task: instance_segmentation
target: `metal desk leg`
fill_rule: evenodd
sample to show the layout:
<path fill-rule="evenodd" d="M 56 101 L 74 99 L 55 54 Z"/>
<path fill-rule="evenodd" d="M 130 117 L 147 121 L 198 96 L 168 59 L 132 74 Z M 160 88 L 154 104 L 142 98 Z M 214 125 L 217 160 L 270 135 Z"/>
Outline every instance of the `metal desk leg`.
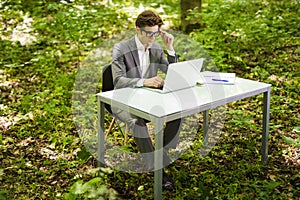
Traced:
<path fill-rule="evenodd" d="M 209 110 L 205 110 L 203 113 L 203 124 L 204 136 L 204 140 L 206 144 L 208 137 L 207 133 L 208 135 L 209 120 Z"/>
<path fill-rule="evenodd" d="M 159 118 L 158 117 L 155 121 L 155 144 L 154 161 L 154 165 L 155 169 L 154 174 L 154 199 L 157 200 L 161 200 L 162 198 L 162 185 L 163 165 L 163 120 Z"/>
<path fill-rule="evenodd" d="M 105 152 L 104 143 L 105 138 L 104 137 L 104 103 L 100 101 L 100 97 L 98 97 L 98 153 L 97 151 L 98 157 L 98 166 L 105 166 L 104 157 Z"/>
<path fill-rule="evenodd" d="M 263 124 L 262 141 L 262 161 L 261 159 L 262 164 L 266 164 L 267 163 L 268 151 L 268 143 L 269 125 L 270 105 L 270 87 L 267 92 L 264 92 L 263 97 L 264 100 L 263 105 Z"/>

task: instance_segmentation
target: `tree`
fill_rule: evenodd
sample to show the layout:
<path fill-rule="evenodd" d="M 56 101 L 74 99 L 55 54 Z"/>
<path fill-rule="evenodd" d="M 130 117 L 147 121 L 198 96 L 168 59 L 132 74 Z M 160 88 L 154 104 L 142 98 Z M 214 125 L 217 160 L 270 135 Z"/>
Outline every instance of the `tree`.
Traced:
<path fill-rule="evenodd" d="M 200 22 L 196 20 L 193 20 L 193 18 L 190 20 L 185 19 L 190 16 L 191 16 L 188 11 L 188 10 L 192 10 L 197 12 L 201 12 L 201 0 L 181 0 L 181 30 L 185 32 L 186 33 L 190 33 L 193 29 L 200 28 Z"/>

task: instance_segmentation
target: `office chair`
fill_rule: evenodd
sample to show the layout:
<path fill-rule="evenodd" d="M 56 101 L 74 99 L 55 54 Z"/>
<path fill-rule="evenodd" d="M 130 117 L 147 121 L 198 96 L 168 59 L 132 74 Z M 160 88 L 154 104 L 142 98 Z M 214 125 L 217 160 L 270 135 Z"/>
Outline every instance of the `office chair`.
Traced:
<path fill-rule="evenodd" d="M 102 92 L 104 92 L 109 91 L 114 89 L 112 73 L 111 64 L 109 64 L 105 66 L 102 71 Z M 106 133 L 105 134 L 106 137 L 111 133 L 112 129 L 116 122 L 116 118 L 114 116 L 111 122 L 108 129 Z M 125 128 L 125 133 L 122 132 L 121 127 L 120 129 L 124 136 L 124 144 L 127 145 L 128 141 L 128 133 L 129 129 L 126 123 Z M 112 107 L 108 104 L 105 104 L 104 106 L 108 113 L 112 114 L 113 115 L 111 108 Z"/>

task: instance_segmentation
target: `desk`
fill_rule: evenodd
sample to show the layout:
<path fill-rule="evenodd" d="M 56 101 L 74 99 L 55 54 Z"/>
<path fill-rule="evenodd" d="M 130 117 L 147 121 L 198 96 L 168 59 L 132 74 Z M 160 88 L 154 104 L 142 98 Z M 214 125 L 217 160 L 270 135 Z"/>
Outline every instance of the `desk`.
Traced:
<path fill-rule="evenodd" d="M 154 126 L 155 142 L 154 165 L 155 167 L 154 178 L 154 199 L 162 199 L 162 191 L 163 145 L 163 127 L 164 123 L 201 112 L 205 113 L 204 127 L 207 125 L 208 110 L 220 106 L 228 104 L 228 103 L 263 93 L 263 119 L 262 142 L 262 150 L 261 152 L 263 165 L 267 163 L 268 147 L 269 112 L 270 108 L 270 91 L 271 85 L 264 83 L 240 78 L 236 78 L 236 83 L 232 85 L 208 84 L 204 85 L 177 91 L 172 93 L 162 94 L 151 91 L 144 88 L 124 88 L 97 94 L 98 106 L 98 117 L 99 123 L 98 132 L 98 159 L 100 165 L 104 165 L 104 156 L 105 152 L 104 141 L 104 103 L 109 104 L 115 107 L 126 110 L 135 115 L 153 122 Z M 203 128 L 207 131 L 207 126 Z"/>

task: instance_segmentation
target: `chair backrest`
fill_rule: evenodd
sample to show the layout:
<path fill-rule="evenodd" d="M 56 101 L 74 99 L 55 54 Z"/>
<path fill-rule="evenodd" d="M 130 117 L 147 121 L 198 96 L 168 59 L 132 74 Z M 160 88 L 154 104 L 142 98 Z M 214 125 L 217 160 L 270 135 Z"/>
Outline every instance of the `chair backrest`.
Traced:
<path fill-rule="evenodd" d="M 102 71 L 102 92 L 104 92 L 109 91 L 114 89 L 112 73 L 111 64 L 109 64 L 105 66 Z M 110 113 L 112 113 L 111 106 L 109 104 L 105 104 L 105 109 Z"/>

